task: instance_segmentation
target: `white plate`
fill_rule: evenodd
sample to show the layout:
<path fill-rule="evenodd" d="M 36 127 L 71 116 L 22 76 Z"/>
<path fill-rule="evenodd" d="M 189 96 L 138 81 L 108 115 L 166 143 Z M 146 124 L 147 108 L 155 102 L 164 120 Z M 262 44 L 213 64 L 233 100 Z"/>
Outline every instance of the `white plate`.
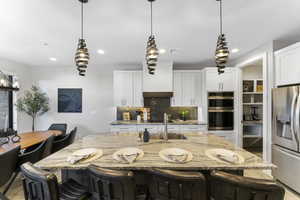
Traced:
<path fill-rule="evenodd" d="M 190 162 L 193 158 L 193 157 L 192 153 L 183 149 L 177 148 L 167 148 L 169 149 L 164 149 L 159 152 L 159 156 L 164 160 L 168 162 L 175 163 L 185 163 Z M 170 159 L 168 155 L 176 156 L 180 156 L 187 155 L 186 159 L 182 162 L 178 162 L 172 159 Z"/>
<path fill-rule="evenodd" d="M 223 149 L 210 149 L 205 152 L 206 156 L 207 156 L 211 159 L 216 161 L 219 162 L 230 164 L 230 163 L 239 164 L 244 163 L 245 161 L 244 157 L 237 153 L 229 150 Z M 221 156 L 223 157 L 221 158 L 219 158 L 218 155 Z M 225 159 L 228 158 L 228 160 Z"/>
<path fill-rule="evenodd" d="M 140 159 L 143 158 L 144 154 L 143 150 L 137 148 L 131 147 L 127 148 L 124 148 L 119 150 L 113 154 L 113 159 L 117 160 L 119 162 L 126 162 L 118 155 L 136 155 L 134 154 L 139 155 L 135 158 L 133 158 L 135 162 Z"/>
<path fill-rule="evenodd" d="M 84 149 L 78 150 L 72 153 L 73 156 L 80 156 L 82 157 L 91 155 L 97 153 L 98 149 L 94 148 L 88 148 Z"/>

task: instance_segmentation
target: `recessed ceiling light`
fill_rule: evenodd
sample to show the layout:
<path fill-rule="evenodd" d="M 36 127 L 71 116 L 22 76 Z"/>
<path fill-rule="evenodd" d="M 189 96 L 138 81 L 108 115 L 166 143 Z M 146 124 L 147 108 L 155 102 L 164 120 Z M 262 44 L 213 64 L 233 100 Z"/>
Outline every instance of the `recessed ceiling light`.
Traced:
<path fill-rule="evenodd" d="M 165 54 L 166 53 L 166 49 L 160 49 L 159 52 L 161 54 Z"/>
<path fill-rule="evenodd" d="M 105 54 L 104 50 L 100 49 L 99 50 L 98 48 L 97 53 L 102 55 Z"/>
<path fill-rule="evenodd" d="M 231 50 L 232 53 L 236 53 L 240 51 L 238 48 L 235 48 Z"/>
<path fill-rule="evenodd" d="M 58 60 L 54 57 L 49 58 L 50 61 L 56 61 Z"/>

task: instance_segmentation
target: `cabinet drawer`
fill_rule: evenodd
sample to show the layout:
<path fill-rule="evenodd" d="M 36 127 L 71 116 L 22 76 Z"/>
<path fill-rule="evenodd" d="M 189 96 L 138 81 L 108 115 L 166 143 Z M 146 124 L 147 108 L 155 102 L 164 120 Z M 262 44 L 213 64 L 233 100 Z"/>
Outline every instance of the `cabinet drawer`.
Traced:
<path fill-rule="evenodd" d="M 181 129 L 181 126 L 179 125 L 168 125 L 168 132 L 173 133 L 180 133 Z"/>
<path fill-rule="evenodd" d="M 140 125 L 142 126 L 137 126 L 137 131 L 140 132 L 144 132 L 145 130 L 146 129 L 147 129 L 149 133 L 157 133 L 162 131 L 163 130 L 163 126 L 151 125 Z"/>
<path fill-rule="evenodd" d="M 181 127 L 181 131 L 184 132 L 193 132 L 206 131 L 207 129 L 208 128 L 204 125 L 182 125 Z"/>
<path fill-rule="evenodd" d="M 118 125 L 116 126 L 111 126 L 111 132 L 125 133 L 126 132 L 136 132 L 137 130 L 136 126 L 124 125 Z"/>

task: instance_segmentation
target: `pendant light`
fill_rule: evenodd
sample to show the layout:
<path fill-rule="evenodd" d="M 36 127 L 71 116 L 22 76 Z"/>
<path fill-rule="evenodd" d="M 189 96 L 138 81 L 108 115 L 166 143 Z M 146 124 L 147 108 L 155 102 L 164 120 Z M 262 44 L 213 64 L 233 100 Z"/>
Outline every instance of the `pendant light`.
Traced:
<path fill-rule="evenodd" d="M 75 56 L 75 62 L 80 76 L 85 76 L 86 71 L 88 66 L 89 58 L 90 58 L 85 39 L 83 37 L 83 27 L 84 29 L 83 22 L 83 5 L 84 3 L 88 3 L 88 0 L 79 0 L 81 3 L 81 37 L 79 40 L 77 50 Z"/>
<path fill-rule="evenodd" d="M 148 69 L 148 73 L 152 75 L 154 75 L 156 66 L 157 64 L 159 52 L 156 45 L 155 37 L 153 33 L 153 8 L 152 3 L 156 0 L 147 0 L 150 2 L 151 12 L 151 34 L 148 39 L 146 51 L 146 62 Z"/>
<path fill-rule="evenodd" d="M 225 72 L 224 70 L 228 61 L 229 57 L 229 48 L 228 48 L 225 36 L 225 34 L 223 34 L 223 19 L 222 0 L 216 0 L 220 2 L 220 34 L 218 38 L 217 45 L 215 53 L 215 59 L 217 66 L 219 75 Z"/>

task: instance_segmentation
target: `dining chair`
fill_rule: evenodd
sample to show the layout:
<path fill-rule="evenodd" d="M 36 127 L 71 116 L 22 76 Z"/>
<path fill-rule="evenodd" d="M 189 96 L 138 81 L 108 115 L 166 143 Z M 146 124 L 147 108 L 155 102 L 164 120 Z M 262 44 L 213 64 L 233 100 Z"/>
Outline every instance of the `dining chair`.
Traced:
<path fill-rule="evenodd" d="M 210 185 L 210 195 L 212 200 L 245 200 L 283 200 L 285 192 L 283 188 L 271 180 L 267 180 L 250 178 L 231 174 L 225 172 L 217 171 L 213 171 L 209 179 Z"/>
<path fill-rule="evenodd" d="M 175 171 L 171 170 L 154 169 L 149 171 L 149 184 L 148 182 L 150 194 L 151 199 L 158 200 L 206 200 L 207 198 L 207 193 L 206 178 L 202 173 L 198 172 Z"/>
<path fill-rule="evenodd" d="M 49 156 L 52 151 L 54 136 L 50 136 L 49 138 L 41 143 L 33 150 L 19 155 L 19 166 L 27 162 L 35 163 L 48 156 Z"/>
<path fill-rule="evenodd" d="M 26 163 L 21 166 L 21 170 L 23 177 L 22 181 L 23 185 L 25 200 L 85 200 L 89 199 L 90 194 L 87 192 L 86 188 L 75 181 L 70 179 L 62 184 L 58 184 L 57 177 L 52 173 L 45 171 L 33 166 L 31 163 Z"/>
<path fill-rule="evenodd" d="M 53 143 L 52 153 L 54 153 L 68 146 L 73 143 L 74 143 L 77 132 L 77 127 L 75 127 L 69 134 L 65 135 L 62 139 L 58 140 L 55 140 Z"/>
<path fill-rule="evenodd" d="M 7 184 L 3 192 L 3 194 L 0 193 L 0 199 L 5 198 L 4 196 L 7 192 L 11 186 L 17 175 L 16 171 L 17 167 L 18 159 L 18 155 L 20 150 L 20 146 L 18 146 L 6 152 L 0 154 L 0 186 L 5 186 L 3 185 Z"/>
<path fill-rule="evenodd" d="M 100 200 L 136 200 L 136 190 L 133 172 L 129 171 L 124 171 L 112 170 L 100 168 L 93 166 L 88 167 L 89 183 L 89 190 L 92 195 L 93 199 Z"/>

